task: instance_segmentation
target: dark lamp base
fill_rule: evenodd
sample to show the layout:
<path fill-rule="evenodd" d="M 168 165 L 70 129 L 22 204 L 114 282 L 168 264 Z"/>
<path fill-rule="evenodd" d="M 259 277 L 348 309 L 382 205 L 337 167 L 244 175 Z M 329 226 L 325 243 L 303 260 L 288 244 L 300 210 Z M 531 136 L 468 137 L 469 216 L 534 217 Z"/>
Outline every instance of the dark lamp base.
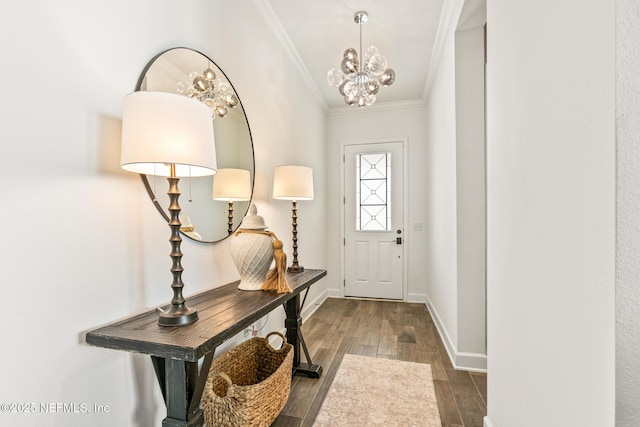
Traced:
<path fill-rule="evenodd" d="M 171 310 L 159 313 L 158 324 L 161 326 L 184 326 L 192 323 L 198 320 L 198 315 L 197 310 L 190 308 L 185 308 L 184 310 L 178 311 L 173 311 Z"/>
<path fill-rule="evenodd" d="M 296 273 L 305 271 L 304 270 L 304 267 L 299 265 L 292 265 L 287 268 L 288 273 L 289 272 Z"/>

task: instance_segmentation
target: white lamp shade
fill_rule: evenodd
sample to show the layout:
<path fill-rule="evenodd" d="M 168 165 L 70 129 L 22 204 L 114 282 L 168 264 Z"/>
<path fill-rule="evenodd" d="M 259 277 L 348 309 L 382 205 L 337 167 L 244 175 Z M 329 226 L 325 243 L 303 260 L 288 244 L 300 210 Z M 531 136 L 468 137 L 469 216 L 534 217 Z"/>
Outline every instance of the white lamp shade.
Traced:
<path fill-rule="evenodd" d="M 285 200 L 311 200 L 314 198 L 313 185 L 313 174 L 311 168 L 302 166 L 280 166 L 275 168 L 274 174 L 273 191 L 273 198 Z"/>
<path fill-rule="evenodd" d="M 222 168 L 217 170 L 216 174 L 213 178 L 213 191 L 212 196 L 214 200 L 229 201 L 246 201 L 251 199 L 251 188 L 250 171 L 242 169 Z"/>
<path fill-rule="evenodd" d="M 214 175 L 217 169 L 213 128 L 211 113 L 208 107 L 198 101 L 179 94 L 145 91 L 138 91 L 128 95 L 124 98 L 122 128 L 121 167 L 126 170 L 149 175 L 170 176 L 170 165 L 174 163 L 177 177 Z"/>

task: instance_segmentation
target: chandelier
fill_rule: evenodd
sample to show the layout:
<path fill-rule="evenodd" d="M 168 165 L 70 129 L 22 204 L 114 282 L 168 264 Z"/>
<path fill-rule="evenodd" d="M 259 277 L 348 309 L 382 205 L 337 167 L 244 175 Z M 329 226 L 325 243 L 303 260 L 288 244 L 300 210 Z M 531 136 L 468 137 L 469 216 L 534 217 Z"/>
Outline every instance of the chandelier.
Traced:
<path fill-rule="evenodd" d="M 217 77 L 215 72 L 209 66 L 200 74 L 194 71 L 189 74 L 188 80 L 178 82 L 177 91 L 182 94 L 198 100 L 202 102 L 210 108 L 213 118 L 218 117 L 222 118 L 226 116 L 228 112 L 228 108 L 234 108 L 240 103 L 230 84 Z"/>
<path fill-rule="evenodd" d="M 363 58 L 362 49 L 362 25 L 368 21 L 368 14 L 364 11 L 359 11 L 354 14 L 354 22 L 360 25 L 360 58 L 356 49 L 348 48 L 344 53 L 340 69 L 332 68 L 327 75 L 329 85 L 337 87 L 340 93 L 344 98 L 347 105 L 372 106 L 375 102 L 380 86 L 390 86 L 395 80 L 395 71 L 388 67 L 387 58 L 380 54 L 375 46 L 368 47 Z"/>

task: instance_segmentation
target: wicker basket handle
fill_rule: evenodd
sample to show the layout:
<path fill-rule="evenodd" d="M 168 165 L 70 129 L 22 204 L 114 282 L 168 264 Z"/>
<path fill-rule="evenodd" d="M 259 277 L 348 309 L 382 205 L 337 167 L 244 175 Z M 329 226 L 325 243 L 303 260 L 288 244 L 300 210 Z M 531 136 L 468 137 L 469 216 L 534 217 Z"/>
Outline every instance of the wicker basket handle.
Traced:
<path fill-rule="evenodd" d="M 213 382 L 211 381 L 217 377 L 219 377 L 226 381 L 228 386 L 227 385 L 227 390 L 226 397 L 227 395 L 228 397 L 233 385 L 233 383 L 229 376 L 224 372 L 218 372 L 209 375 L 207 383 L 211 390 L 210 390 L 213 395 L 218 396 L 213 390 Z M 223 397 L 225 396 L 221 396 L 219 397 Z"/>
<path fill-rule="evenodd" d="M 273 331 L 269 333 L 268 333 L 265 338 L 266 346 L 272 351 L 279 351 L 283 350 L 285 345 L 287 342 L 286 337 L 281 333 L 277 331 Z M 271 335 L 278 335 L 282 340 L 282 345 L 280 349 L 276 349 L 271 346 L 269 339 Z"/>

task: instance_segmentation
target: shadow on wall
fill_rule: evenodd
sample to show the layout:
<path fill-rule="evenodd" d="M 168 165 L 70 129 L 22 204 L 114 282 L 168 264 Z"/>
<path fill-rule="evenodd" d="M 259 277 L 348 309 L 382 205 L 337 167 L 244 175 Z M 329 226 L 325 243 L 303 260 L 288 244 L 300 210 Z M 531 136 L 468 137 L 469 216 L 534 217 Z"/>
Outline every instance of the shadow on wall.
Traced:
<path fill-rule="evenodd" d="M 133 417 L 133 426 L 138 427 L 145 427 L 153 425 L 158 408 L 157 402 L 154 397 L 154 389 L 158 388 L 155 374 L 149 359 L 146 355 L 138 354 L 130 354 L 133 374 L 135 403 Z"/>
<path fill-rule="evenodd" d="M 120 166 L 122 125 L 122 119 L 103 115 L 99 115 L 97 120 L 95 132 L 95 137 L 97 141 L 97 147 L 92 159 L 88 159 L 87 164 L 94 164 L 99 173 L 111 175 L 132 176 L 132 174 L 123 170 Z"/>

